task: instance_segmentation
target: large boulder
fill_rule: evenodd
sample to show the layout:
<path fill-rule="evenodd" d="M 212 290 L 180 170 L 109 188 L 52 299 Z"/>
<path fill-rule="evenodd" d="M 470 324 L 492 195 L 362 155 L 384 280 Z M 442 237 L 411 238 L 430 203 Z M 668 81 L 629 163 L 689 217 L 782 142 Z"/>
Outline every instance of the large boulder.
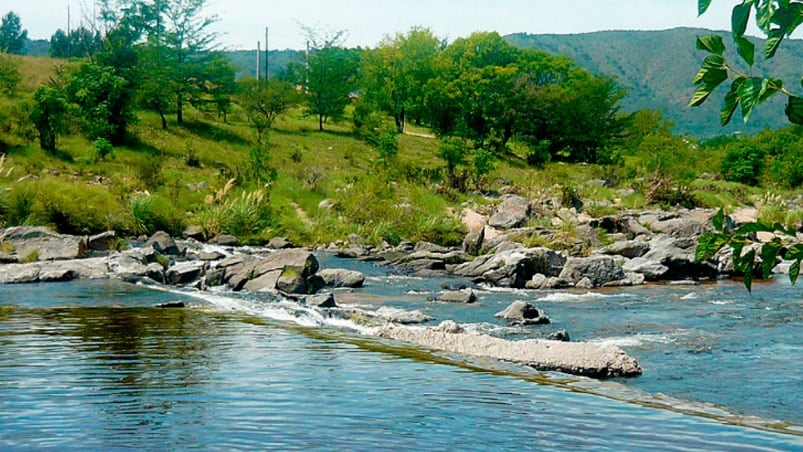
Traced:
<path fill-rule="evenodd" d="M 604 249 L 605 253 L 612 255 L 617 255 L 629 258 L 631 259 L 643 256 L 645 254 L 649 251 L 649 244 L 643 240 L 626 240 L 614 243 L 608 246 Z"/>
<path fill-rule="evenodd" d="M 527 282 L 538 272 L 548 276 L 558 276 L 566 260 L 564 255 L 545 248 L 520 248 L 497 253 L 492 255 L 480 256 L 473 261 L 457 266 L 454 271 L 455 275 L 463 276 L 505 287 L 524 288 Z"/>
<path fill-rule="evenodd" d="M 572 284 L 576 284 L 587 277 L 593 287 L 599 287 L 612 282 L 625 279 L 625 273 L 620 265 L 610 256 L 593 256 L 585 258 L 569 258 L 566 262 L 562 271 L 559 277 L 568 281 Z"/>
<path fill-rule="evenodd" d="M 363 286 L 365 279 L 365 275 L 361 272 L 344 269 L 324 269 L 317 273 L 323 280 L 326 286 L 338 288 L 339 287 L 358 288 Z"/>
<path fill-rule="evenodd" d="M 175 241 L 169 234 L 163 231 L 158 231 L 151 236 L 145 243 L 145 247 L 152 247 L 161 254 L 166 255 L 178 255 L 180 250 Z"/>
<path fill-rule="evenodd" d="M 459 303 L 470 304 L 476 302 L 477 298 L 473 290 L 469 289 L 453 291 L 445 291 L 439 296 L 435 299 L 436 301 L 452 303 Z"/>
<path fill-rule="evenodd" d="M 49 228 L 41 227 L 18 226 L 4 229 L 0 233 L 0 242 L 11 244 L 17 256 L 21 259 L 37 256 L 39 261 L 66 260 L 76 259 L 86 256 L 87 246 L 85 238 L 59 234 Z"/>
<path fill-rule="evenodd" d="M 696 239 L 689 237 L 679 238 L 664 234 L 659 234 L 649 241 L 650 250 L 641 257 L 630 260 L 623 265 L 624 271 L 643 274 L 647 280 L 654 281 L 658 280 L 691 279 L 707 278 L 716 276 L 717 272 L 716 264 L 706 263 L 697 263 L 695 259 Z"/>
<path fill-rule="evenodd" d="M 529 218 L 530 210 L 529 203 L 523 197 L 516 195 L 504 195 L 494 214 L 489 221 L 490 226 L 503 229 L 508 229 L 520 226 Z"/>
<path fill-rule="evenodd" d="M 168 284 L 175 285 L 181 285 L 188 284 L 200 278 L 203 274 L 206 268 L 206 262 L 202 261 L 191 261 L 175 264 L 166 270 L 166 279 Z"/>
<path fill-rule="evenodd" d="M 527 325 L 540 324 L 549 324 L 550 321 L 543 311 L 529 303 L 524 301 L 516 301 L 506 308 L 506 309 L 495 314 L 495 317 L 510 320 L 515 324 Z"/>

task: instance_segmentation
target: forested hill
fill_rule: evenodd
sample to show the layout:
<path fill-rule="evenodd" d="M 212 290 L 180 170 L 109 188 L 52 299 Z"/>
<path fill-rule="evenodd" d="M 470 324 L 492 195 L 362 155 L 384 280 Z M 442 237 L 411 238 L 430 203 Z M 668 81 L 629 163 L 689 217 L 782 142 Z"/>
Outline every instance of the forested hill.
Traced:
<path fill-rule="evenodd" d="M 572 35 L 518 34 L 505 36 L 508 41 L 520 47 L 536 47 L 551 53 L 565 54 L 590 71 L 616 76 L 621 84 L 628 88 L 628 96 L 623 102 L 624 110 L 631 111 L 646 108 L 664 111 L 665 118 L 675 122 L 675 132 L 702 137 L 708 137 L 737 131 L 752 134 L 767 128 L 777 128 L 789 125 L 784 115 L 784 98 L 779 96 L 756 110 L 746 126 L 738 114 L 727 128 L 720 127 L 719 114 L 726 89 L 724 85 L 701 107 L 688 109 L 687 105 L 694 91 L 692 81 L 706 53 L 695 49 L 696 36 L 714 33 L 708 29 L 677 28 L 664 31 L 611 31 Z M 803 58 L 803 40 L 785 41 L 775 58 L 766 63 L 762 61 L 757 64 L 753 74 L 769 74 L 783 79 L 794 92 L 803 92 L 799 83 Z M 729 32 L 715 32 L 724 36 L 727 45 L 733 47 Z M 731 47 L 728 59 L 736 63 L 737 58 Z M 756 39 L 757 49 L 763 49 L 763 43 Z"/>

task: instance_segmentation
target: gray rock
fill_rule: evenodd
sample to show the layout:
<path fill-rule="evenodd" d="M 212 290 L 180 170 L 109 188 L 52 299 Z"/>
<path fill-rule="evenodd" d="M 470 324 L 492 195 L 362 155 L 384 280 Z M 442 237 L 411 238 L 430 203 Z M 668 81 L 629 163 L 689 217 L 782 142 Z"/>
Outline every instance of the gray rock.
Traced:
<path fill-rule="evenodd" d="M 73 236 L 59 234 L 46 227 L 38 227 L 19 226 L 8 228 L 0 231 L 0 242 L 12 244 L 18 257 L 23 259 L 36 253 L 39 261 L 68 260 L 77 259 L 85 256 L 87 251 L 86 241 L 82 238 Z"/>
<path fill-rule="evenodd" d="M 205 240 L 205 233 L 203 228 L 199 226 L 188 226 L 182 233 L 182 237 L 186 239 L 193 239 L 199 241 Z"/>
<path fill-rule="evenodd" d="M 565 330 L 560 330 L 550 334 L 548 337 L 549 340 L 551 340 L 563 342 L 569 342 L 571 341 L 569 333 Z"/>
<path fill-rule="evenodd" d="M 363 286 L 365 279 L 365 275 L 360 272 L 343 269 L 324 269 L 317 273 L 323 280 L 325 285 L 331 287 L 339 287 L 358 288 Z"/>
<path fill-rule="evenodd" d="M 239 241 L 235 236 L 223 234 L 217 236 L 213 239 L 213 243 L 217 244 L 221 246 L 239 246 Z"/>
<path fill-rule="evenodd" d="M 516 301 L 506 308 L 506 309 L 495 314 L 495 317 L 510 320 L 515 324 L 529 325 L 536 324 L 548 324 L 550 321 L 543 311 L 524 301 Z"/>
<path fill-rule="evenodd" d="M 452 251 L 452 249 L 429 242 L 421 241 L 415 245 L 414 251 L 419 252 L 435 253 L 439 253 L 443 254 L 448 253 Z"/>
<path fill-rule="evenodd" d="M 436 301 L 454 303 L 459 303 L 470 304 L 476 302 L 477 298 L 473 290 L 469 289 L 464 290 L 456 291 L 446 291 L 436 298 Z"/>
<path fill-rule="evenodd" d="M 310 306 L 321 308 L 336 308 L 337 306 L 335 299 L 334 294 L 330 293 L 325 294 L 313 295 L 306 298 L 306 304 Z"/>
<path fill-rule="evenodd" d="M 388 307 L 382 307 L 373 313 L 376 317 L 380 318 L 386 321 L 406 325 L 415 324 L 419 324 L 434 320 L 432 317 L 425 314 L 419 310 L 408 311 L 400 309 Z"/>
<path fill-rule="evenodd" d="M 147 272 L 146 276 L 154 281 L 162 284 L 166 284 L 166 279 L 165 270 L 162 265 L 154 262 L 147 265 Z"/>
<path fill-rule="evenodd" d="M 474 256 L 478 256 L 480 253 L 483 245 L 485 229 L 484 227 L 478 232 L 471 232 L 467 234 L 463 241 L 462 247 L 464 252 L 468 255 Z"/>
<path fill-rule="evenodd" d="M 276 283 L 276 289 L 282 292 L 290 294 L 306 294 L 310 293 L 310 288 L 307 280 L 303 275 L 303 274 L 293 267 L 285 267 L 278 279 Z"/>
<path fill-rule="evenodd" d="M 10 284 L 33 283 L 38 281 L 41 268 L 41 264 L 37 263 L 30 263 L 26 264 L 9 264 L 0 266 L 0 284 Z"/>
<path fill-rule="evenodd" d="M 96 251 L 102 251 L 109 250 L 112 245 L 116 239 L 116 231 L 107 231 L 105 232 L 91 236 L 87 239 L 87 243 L 88 249 Z"/>
<path fill-rule="evenodd" d="M 642 240 L 628 240 L 614 243 L 608 246 L 603 251 L 608 254 L 623 256 L 631 259 L 642 256 L 648 252 L 650 248 L 648 243 Z"/>
<path fill-rule="evenodd" d="M 0 251 L 0 264 L 3 264 L 18 263 L 19 260 L 18 257 L 12 254 L 6 252 Z"/>
<path fill-rule="evenodd" d="M 584 277 L 575 283 L 574 282 L 574 287 L 580 289 L 591 289 L 595 288 L 595 286 L 592 280 L 588 277 Z"/>
<path fill-rule="evenodd" d="M 78 271 L 72 268 L 60 268 L 41 268 L 39 275 L 38 282 L 66 282 L 78 279 L 80 276 Z"/>
<path fill-rule="evenodd" d="M 651 281 L 658 281 L 669 272 L 669 268 L 659 262 L 649 260 L 642 257 L 636 258 L 627 261 L 622 267 L 625 272 L 635 273 L 643 275 L 646 280 Z"/>
<path fill-rule="evenodd" d="M 622 268 L 614 259 L 609 256 L 594 256 L 586 258 L 571 258 L 567 260 L 560 276 L 568 281 L 578 287 L 584 287 L 588 284 L 579 284 L 584 278 L 588 278 L 590 284 L 590 288 L 602 286 L 607 283 L 624 279 L 625 274 Z"/>
<path fill-rule="evenodd" d="M 508 229 L 517 227 L 522 225 L 529 217 L 530 209 L 528 202 L 520 196 L 516 195 L 506 195 L 502 197 L 502 201 L 489 221 L 490 226 L 502 229 Z"/>
<path fill-rule="evenodd" d="M 463 333 L 465 330 L 458 324 L 452 320 L 447 320 L 440 323 L 436 328 L 437 331 L 452 334 L 456 334 Z"/>
<path fill-rule="evenodd" d="M 268 247 L 279 250 L 293 248 L 294 246 L 292 242 L 283 237 L 273 237 L 268 243 Z"/>
<path fill-rule="evenodd" d="M 253 292 L 264 291 L 271 291 L 276 289 L 278 281 L 282 274 L 282 270 L 273 270 L 255 278 L 243 282 L 242 290 Z M 236 288 L 233 290 L 241 290 Z"/>
<path fill-rule="evenodd" d="M 172 255 L 174 256 L 179 255 L 179 249 L 174 239 L 167 233 L 163 231 L 158 231 L 151 236 L 145 243 L 146 248 L 149 246 L 158 252 L 164 255 Z"/>
<path fill-rule="evenodd" d="M 147 263 L 145 263 L 144 258 L 138 259 L 136 255 L 125 253 L 127 254 L 115 254 L 109 257 L 108 264 L 109 270 L 114 274 L 120 277 L 140 277 L 148 275 L 150 271 Z"/>
<path fill-rule="evenodd" d="M 190 261 L 176 264 L 167 269 L 165 273 L 167 283 L 173 285 L 183 285 L 188 284 L 200 278 L 203 274 L 207 264 L 202 261 Z"/>
<path fill-rule="evenodd" d="M 536 248 L 530 249 L 520 248 L 489 255 L 477 257 L 474 261 L 457 266 L 454 271 L 456 275 L 468 277 L 491 283 L 498 286 L 505 286 L 519 288 L 524 288 L 536 273 L 541 273 L 548 276 L 558 276 L 566 260 L 564 255 L 545 248 Z"/>
<path fill-rule="evenodd" d="M 205 261 L 215 261 L 223 259 L 227 256 L 219 251 L 210 251 L 212 252 L 205 251 L 207 252 L 202 252 L 198 254 L 198 259 Z"/>

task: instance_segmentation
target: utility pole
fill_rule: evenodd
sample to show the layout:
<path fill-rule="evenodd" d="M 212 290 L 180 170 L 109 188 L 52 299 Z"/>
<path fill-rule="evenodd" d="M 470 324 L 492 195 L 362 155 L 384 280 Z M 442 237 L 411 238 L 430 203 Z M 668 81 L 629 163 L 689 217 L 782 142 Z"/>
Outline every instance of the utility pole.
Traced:
<path fill-rule="evenodd" d="M 269 29 L 270 28 L 266 27 L 265 32 L 265 78 L 266 82 L 267 82 L 270 76 L 269 71 L 269 44 L 268 46 L 269 40 L 268 42 L 269 34 Z"/>
<path fill-rule="evenodd" d="M 256 81 L 260 81 L 261 59 L 261 45 L 260 41 L 257 42 L 256 63 Z"/>
<path fill-rule="evenodd" d="M 72 58 L 71 37 L 71 15 L 70 6 L 68 3 L 67 8 L 67 32 L 68 54 L 68 58 Z"/>

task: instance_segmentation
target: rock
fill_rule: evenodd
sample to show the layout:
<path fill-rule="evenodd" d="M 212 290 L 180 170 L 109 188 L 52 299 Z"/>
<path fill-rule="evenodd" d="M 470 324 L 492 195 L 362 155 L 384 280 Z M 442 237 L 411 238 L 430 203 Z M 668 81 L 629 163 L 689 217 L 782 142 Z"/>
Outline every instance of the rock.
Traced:
<path fill-rule="evenodd" d="M 177 264 L 168 268 L 165 274 L 167 283 L 173 285 L 183 285 L 188 284 L 196 280 L 202 276 L 207 264 L 202 261 L 190 261 Z"/>
<path fill-rule="evenodd" d="M 452 320 L 447 320 L 440 323 L 436 328 L 437 331 L 452 334 L 456 334 L 463 333 L 465 330 L 458 324 Z"/>
<path fill-rule="evenodd" d="M 627 240 L 614 243 L 608 246 L 604 250 L 605 253 L 613 255 L 620 255 L 631 259 L 643 256 L 645 254 L 649 251 L 649 244 L 642 240 Z"/>
<path fill-rule="evenodd" d="M 624 271 L 643 275 L 646 280 L 651 281 L 658 281 L 669 272 L 669 268 L 659 262 L 651 261 L 642 257 L 638 257 L 628 261 L 622 266 Z"/>
<path fill-rule="evenodd" d="M 414 270 L 412 271 L 431 270 L 437 271 L 446 269 L 446 265 L 444 261 L 439 259 L 423 258 L 418 259 L 414 259 L 397 265 L 399 267 Z"/>
<path fill-rule="evenodd" d="M 336 258 L 348 259 L 356 259 L 360 257 L 368 255 L 368 251 L 361 247 L 353 247 L 348 248 L 344 249 L 338 249 L 335 253 Z"/>
<path fill-rule="evenodd" d="M 527 325 L 538 324 L 548 324 L 550 321 L 543 311 L 538 309 L 528 302 L 522 301 L 516 301 L 506 308 L 506 309 L 495 314 L 495 317 L 510 320 L 515 324 Z"/>
<path fill-rule="evenodd" d="M 592 289 L 596 287 L 593 281 L 588 277 L 584 277 L 575 283 L 574 282 L 574 287 L 578 289 Z"/>
<path fill-rule="evenodd" d="M 218 251 L 205 251 L 198 254 L 198 259 L 204 261 L 215 261 L 220 260 L 226 258 L 226 255 Z"/>
<path fill-rule="evenodd" d="M 515 228 L 522 225 L 529 218 L 530 208 L 528 202 L 520 196 L 516 195 L 505 195 L 488 223 L 490 226 L 505 229 Z"/>
<path fill-rule="evenodd" d="M 556 371 L 597 378 L 641 376 L 642 372 L 640 364 L 618 347 L 604 346 L 582 342 L 560 342 L 532 339 L 520 341 L 512 341 L 481 334 L 444 332 L 433 328 L 411 328 L 392 325 L 388 325 L 379 330 L 378 334 L 385 338 L 412 343 L 432 349 L 471 356 L 490 357 L 499 360 L 527 365 L 541 371 Z"/>
<path fill-rule="evenodd" d="M 650 251 L 641 257 L 632 260 L 623 266 L 625 271 L 644 274 L 647 280 L 674 279 L 697 279 L 703 277 L 712 277 L 717 275 L 717 269 L 715 264 L 705 263 L 696 263 L 695 258 L 695 250 L 697 242 L 695 238 L 678 238 L 663 234 L 659 234 L 649 241 Z"/>
<path fill-rule="evenodd" d="M 310 306 L 321 308 L 337 308 L 337 303 L 336 305 L 334 294 L 330 293 L 323 294 L 310 296 L 306 298 L 306 304 Z"/>
<path fill-rule="evenodd" d="M 87 245 L 89 250 L 100 251 L 109 250 L 116 239 L 116 231 L 107 231 L 105 232 L 91 236 L 87 240 Z"/>
<path fill-rule="evenodd" d="M 454 271 L 456 275 L 468 277 L 488 282 L 498 286 L 503 286 L 519 288 L 524 288 L 527 282 L 538 272 L 548 276 L 558 276 L 567 258 L 561 254 L 545 248 L 535 248 L 531 249 L 519 248 L 490 255 L 480 256 L 470 262 L 457 266 Z"/>
<path fill-rule="evenodd" d="M 279 250 L 292 248 L 295 246 L 290 241 L 285 238 L 281 237 L 273 237 L 268 243 L 268 247 Z"/>
<path fill-rule="evenodd" d="M 27 264 L 11 264 L 0 266 L 0 284 L 10 284 L 33 283 L 38 281 L 41 268 L 40 263 L 29 263 Z"/>
<path fill-rule="evenodd" d="M 243 283 L 242 289 L 250 292 L 267 291 L 265 290 L 271 291 L 276 289 L 278 281 L 282 274 L 282 270 L 275 270 L 266 273 L 253 279 L 248 280 Z M 232 287 L 236 290 L 241 290 L 236 288 Z"/>
<path fill-rule="evenodd" d="M 560 330 L 550 334 L 548 338 L 550 340 L 564 342 L 570 342 L 571 340 L 569 335 L 567 331 L 565 330 Z"/>
<path fill-rule="evenodd" d="M 452 249 L 442 246 L 428 242 L 422 241 L 416 244 L 414 250 L 416 252 L 435 253 L 444 254 L 448 253 L 452 251 Z"/>
<path fill-rule="evenodd" d="M 86 241 L 82 238 L 59 234 L 46 227 L 17 226 L 8 228 L 0 231 L 0 242 L 13 244 L 16 255 L 23 260 L 27 257 L 36 254 L 39 261 L 70 260 L 85 257 L 87 250 Z"/>
<path fill-rule="evenodd" d="M 389 322 L 407 325 L 408 324 L 419 324 L 433 320 L 433 318 L 425 314 L 419 310 L 408 311 L 400 309 L 388 307 L 381 307 L 373 314 L 377 317 Z"/>
<path fill-rule="evenodd" d="M 318 209 L 325 210 L 331 210 L 335 208 L 337 204 L 337 201 L 330 199 L 323 199 L 318 205 Z"/>
<path fill-rule="evenodd" d="M 222 246 L 230 246 L 234 247 L 239 245 L 239 241 L 236 237 L 231 235 L 222 234 L 215 237 L 212 241 L 216 244 Z"/>
<path fill-rule="evenodd" d="M 546 276 L 540 273 L 536 273 L 531 280 L 526 283 L 525 288 L 528 289 L 543 289 L 545 284 L 547 280 Z"/>
<path fill-rule="evenodd" d="M 481 228 L 479 232 L 469 232 L 465 237 L 463 241 L 462 248 L 467 255 L 476 256 L 480 254 L 483 245 L 484 237 L 484 233 L 485 229 Z"/>
<path fill-rule="evenodd" d="M 166 278 L 165 271 L 164 267 L 160 264 L 155 262 L 147 264 L 147 274 L 146 276 L 152 280 L 162 284 L 166 284 Z"/>
<path fill-rule="evenodd" d="M 167 233 L 163 231 L 158 231 L 151 236 L 145 243 L 146 247 L 150 246 L 159 253 L 165 255 L 170 255 L 174 256 L 179 255 L 179 249 L 174 239 Z"/>
<path fill-rule="evenodd" d="M 584 278 L 588 278 L 591 286 L 586 288 L 600 287 L 609 282 L 621 280 L 625 278 L 625 274 L 622 268 L 614 259 L 609 256 L 593 256 L 586 258 L 569 258 L 566 262 L 562 271 L 559 277 L 567 280 L 571 284 L 581 287 L 588 284 L 578 285 Z"/>
<path fill-rule="evenodd" d="M 182 237 L 186 239 L 193 239 L 199 241 L 205 241 L 205 233 L 203 228 L 199 226 L 188 226 L 182 233 Z"/>
<path fill-rule="evenodd" d="M 363 286 L 365 279 L 365 275 L 360 272 L 343 269 L 324 269 L 317 273 L 323 279 L 325 286 L 340 288 L 338 287 L 358 288 Z"/>
<path fill-rule="evenodd" d="M 276 283 L 276 289 L 283 293 L 294 294 L 306 294 L 310 293 L 308 281 L 303 275 L 303 274 L 293 267 L 285 267 L 278 279 Z"/>
<path fill-rule="evenodd" d="M 464 208 L 462 212 L 462 216 L 461 220 L 462 222 L 470 232 L 478 232 L 482 230 L 487 223 L 487 218 L 475 211 L 469 208 Z"/>
<path fill-rule="evenodd" d="M 108 268 L 115 276 L 126 278 L 147 276 L 150 270 L 148 266 L 144 261 L 144 259 L 139 259 L 134 255 L 126 253 L 127 254 L 115 254 L 111 256 L 108 261 Z"/>
<path fill-rule="evenodd" d="M 18 263 L 18 257 L 12 254 L 10 254 L 6 252 L 0 251 L 0 264 L 3 264 Z"/>
<path fill-rule="evenodd" d="M 435 299 L 436 301 L 454 303 L 459 303 L 470 304 L 476 302 L 477 298 L 473 290 L 469 289 L 458 291 L 447 291 L 443 293 Z"/>
<path fill-rule="evenodd" d="M 181 301 L 176 301 L 178 302 L 169 302 L 158 304 L 154 307 L 158 308 L 169 309 L 184 308 L 186 307 L 185 303 Z"/>

